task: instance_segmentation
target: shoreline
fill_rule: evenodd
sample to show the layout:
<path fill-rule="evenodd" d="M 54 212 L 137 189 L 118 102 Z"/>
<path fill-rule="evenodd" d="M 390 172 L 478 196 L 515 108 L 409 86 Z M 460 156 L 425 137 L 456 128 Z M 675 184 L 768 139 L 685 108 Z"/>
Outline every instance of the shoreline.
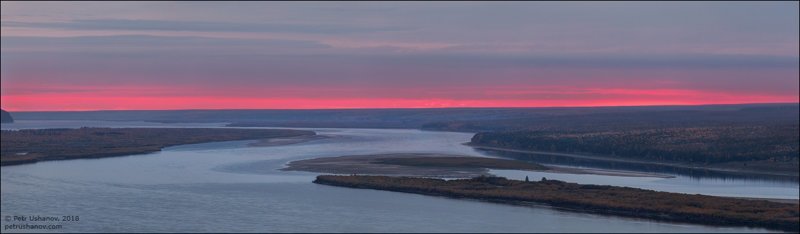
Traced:
<path fill-rule="evenodd" d="M 671 178 L 675 178 L 675 176 L 652 173 L 643 172 L 627 171 L 616 170 L 580 168 L 547 165 L 552 169 L 546 172 L 558 173 L 571 174 L 580 174 L 601 175 L 608 176 L 631 177 L 642 177 L 665 178 L 663 179 Z"/>
<path fill-rule="evenodd" d="M 761 172 L 741 170 L 720 168 L 716 167 L 707 167 L 690 165 L 678 163 L 645 161 L 633 159 L 607 157 L 601 156 L 581 154 L 572 153 L 554 152 L 538 151 L 489 146 L 474 144 L 470 142 L 466 142 L 464 145 L 472 147 L 476 149 L 502 151 L 507 152 L 531 154 L 535 154 L 559 156 L 604 161 L 641 164 L 650 165 L 665 166 L 688 169 L 701 170 L 706 170 L 729 173 L 733 173 L 747 175 L 783 176 L 788 177 L 798 178 L 798 175 L 781 173 L 777 173 Z"/>
<path fill-rule="evenodd" d="M 730 197 L 733 198 L 758 201 L 766 201 L 779 203 L 796 204 L 800 204 L 800 199 L 795 199 L 775 198 L 765 198 L 745 197 Z"/>

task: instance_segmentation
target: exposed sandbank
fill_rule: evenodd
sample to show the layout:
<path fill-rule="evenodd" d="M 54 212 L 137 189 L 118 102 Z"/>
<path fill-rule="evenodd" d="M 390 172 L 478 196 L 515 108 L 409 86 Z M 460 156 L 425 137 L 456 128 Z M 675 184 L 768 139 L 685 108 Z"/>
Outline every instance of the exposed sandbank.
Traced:
<path fill-rule="evenodd" d="M 302 136 L 286 137 L 274 138 L 270 138 L 262 139 L 252 143 L 248 144 L 248 146 L 255 147 L 261 147 L 278 146 L 296 144 L 303 143 L 316 140 L 326 139 L 331 137 L 326 136 L 316 135 L 300 135 Z"/>
<path fill-rule="evenodd" d="M 617 176 L 670 178 L 671 176 L 637 172 L 574 168 L 550 166 L 544 166 L 524 161 L 457 155 L 427 153 L 397 153 L 393 154 L 357 155 L 317 158 L 304 160 L 292 161 L 282 170 L 340 174 L 362 174 L 400 176 L 410 176 L 444 178 L 470 178 L 483 175 L 491 175 L 488 169 L 502 169 L 540 171 L 555 173 L 580 174 L 591 174 Z M 411 163 L 407 162 L 397 163 L 400 159 L 413 159 L 426 162 Z M 431 164 L 435 160 L 437 164 Z M 467 163 L 466 161 L 476 161 Z"/>

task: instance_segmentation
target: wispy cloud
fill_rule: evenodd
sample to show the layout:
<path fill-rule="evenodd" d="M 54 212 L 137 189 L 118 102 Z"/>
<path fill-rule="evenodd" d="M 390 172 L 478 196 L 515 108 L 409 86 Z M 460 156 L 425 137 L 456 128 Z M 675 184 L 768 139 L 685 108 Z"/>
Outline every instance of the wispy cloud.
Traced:
<path fill-rule="evenodd" d="M 27 22 L 11 21 L 3 22 L 1 26 L 10 27 L 51 28 L 86 30 L 132 30 L 185 31 L 214 32 L 268 32 L 291 33 L 326 34 L 347 34 L 376 32 L 399 31 L 408 30 L 407 28 L 399 27 L 375 26 L 363 26 L 321 23 L 317 24 L 263 23 L 221 22 L 184 21 L 150 20 L 106 19 L 92 19 L 90 20 L 76 20 L 65 22 Z"/>
<path fill-rule="evenodd" d="M 312 50 L 321 51 L 332 47 L 315 41 L 304 40 L 260 39 L 261 40 L 249 39 L 214 38 L 206 37 L 133 35 L 114 35 L 110 36 L 55 37 L 17 37 L 13 36 L 3 37 L 1 44 L 4 51 L 13 53 L 28 52 L 48 52 L 61 53 L 65 52 L 82 53 L 97 53 L 106 54 L 110 53 L 135 54 L 148 54 L 155 57 L 165 53 L 173 53 L 177 50 L 192 54 L 202 54 L 211 55 L 245 53 L 270 53 L 299 54 L 304 51 Z"/>

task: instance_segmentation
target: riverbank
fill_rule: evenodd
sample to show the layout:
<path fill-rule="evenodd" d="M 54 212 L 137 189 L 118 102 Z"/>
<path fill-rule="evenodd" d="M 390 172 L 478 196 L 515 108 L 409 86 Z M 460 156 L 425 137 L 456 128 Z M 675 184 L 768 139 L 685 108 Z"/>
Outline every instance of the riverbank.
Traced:
<path fill-rule="evenodd" d="M 266 139 L 271 139 L 293 137 L 310 137 L 317 134 L 312 131 L 277 129 L 232 129 L 210 128 L 80 128 L 78 129 L 31 129 L 12 131 L 3 130 L 1 135 L 0 164 L 4 166 L 34 163 L 42 161 L 98 158 L 150 153 L 159 151 L 166 147 L 179 145 L 226 141 Z"/>
<path fill-rule="evenodd" d="M 665 166 L 679 168 L 700 170 L 704 170 L 747 175 L 757 175 L 778 176 L 796 178 L 799 176 L 792 173 L 763 171 L 753 171 L 738 169 L 736 167 L 722 168 L 723 167 L 693 165 L 680 163 L 662 162 L 640 160 L 625 158 L 603 156 L 582 154 L 555 152 L 539 151 L 528 150 L 500 147 L 488 146 L 472 143 L 465 143 L 465 145 L 478 149 L 500 151 L 517 153 L 534 154 L 560 156 L 575 158 L 588 159 L 602 161 L 643 164 Z"/>
<path fill-rule="evenodd" d="M 334 157 L 327 157 L 294 161 L 290 162 L 283 170 L 341 174 L 361 174 L 399 176 L 412 176 L 442 178 L 468 178 L 491 175 L 488 169 L 522 170 L 535 171 L 545 171 L 553 173 L 582 174 L 592 174 L 618 176 L 670 178 L 670 176 L 638 172 L 617 171 L 594 169 L 588 169 L 548 166 L 523 161 L 447 154 L 417 153 L 398 153 L 392 154 L 355 155 Z"/>
<path fill-rule="evenodd" d="M 499 177 L 479 177 L 470 179 L 448 180 L 425 178 L 374 176 L 349 176 L 319 175 L 313 183 L 336 186 L 382 190 L 457 198 L 468 198 L 495 202 L 517 204 L 545 204 L 557 208 L 580 212 L 594 213 L 651 219 L 655 220 L 713 225 L 758 227 L 776 230 L 797 232 L 800 228 L 800 212 L 796 204 L 777 203 L 768 201 L 662 192 L 624 187 L 577 184 L 551 180 L 544 180 L 536 182 L 515 181 Z"/>

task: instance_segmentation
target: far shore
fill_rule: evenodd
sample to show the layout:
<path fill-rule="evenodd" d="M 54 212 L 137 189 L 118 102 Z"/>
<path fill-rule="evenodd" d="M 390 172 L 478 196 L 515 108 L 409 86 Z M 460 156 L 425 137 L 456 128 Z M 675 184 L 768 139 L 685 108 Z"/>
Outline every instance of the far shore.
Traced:
<path fill-rule="evenodd" d="M 78 129 L 30 129 L 10 131 L 2 130 L 2 136 L 0 154 L 0 165 L 5 166 L 34 163 L 44 161 L 99 158 L 144 154 L 160 151 L 165 147 L 190 144 L 229 141 L 285 138 L 294 138 L 309 139 L 317 133 L 310 131 L 282 129 L 232 129 L 210 128 L 80 128 Z"/>
<path fill-rule="evenodd" d="M 468 142 L 463 144 L 478 149 L 501 151 L 518 153 L 535 154 L 560 156 L 595 160 L 616 162 L 633 163 L 654 165 L 667 166 L 679 168 L 694 169 L 699 169 L 713 171 L 733 173 L 744 174 L 793 177 L 797 178 L 798 174 L 789 174 L 777 172 L 759 171 L 754 171 L 731 169 L 722 168 L 711 166 L 706 166 L 690 165 L 678 163 L 645 161 L 641 160 L 613 157 L 609 157 L 592 155 L 569 153 L 525 150 L 509 148 L 489 146 L 474 144 Z"/>

